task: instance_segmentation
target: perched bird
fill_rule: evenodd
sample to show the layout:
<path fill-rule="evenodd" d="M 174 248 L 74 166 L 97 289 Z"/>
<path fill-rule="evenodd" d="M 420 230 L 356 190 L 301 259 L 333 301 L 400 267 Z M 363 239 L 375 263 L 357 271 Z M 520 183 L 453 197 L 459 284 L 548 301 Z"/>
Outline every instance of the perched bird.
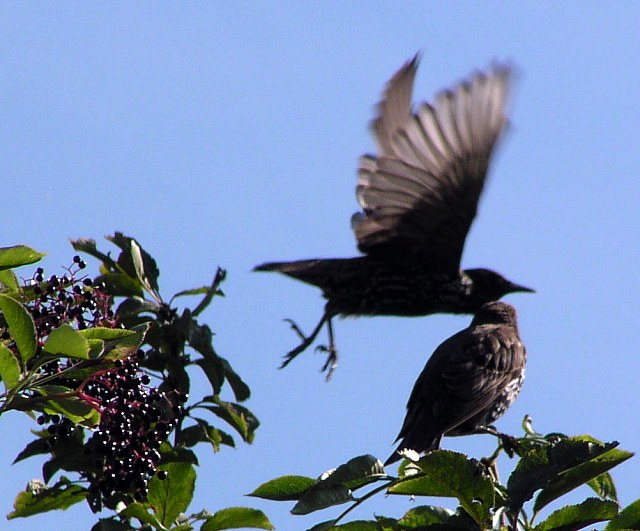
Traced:
<path fill-rule="evenodd" d="M 420 453 L 438 449 L 443 435 L 453 436 L 492 432 L 491 426 L 507 409 L 521 390 L 525 375 L 526 351 L 520 339 L 517 326 L 515 309 L 506 303 L 492 301 L 482 306 L 473 319 L 469 327 L 457 333 L 442 343 L 432 354 L 415 383 L 407 405 L 407 413 L 397 440 L 402 439 L 397 449 L 386 461 L 385 466 L 401 459 L 400 450 L 407 449 Z"/>
<path fill-rule="evenodd" d="M 305 336 L 293 321 L 288 320 L 303 342 L 286 355 L 282 368 L 311 344 L 326 322 L 329 335 L 328 358 L 322 370 L 334 370 L 337 358 L 331 321 L 334 316 L 386 315 L 419 316 L 437 313 L 474 314 L 484 303 L 498 299 L 511 292 L 530 292 L 534 290 L 514 283 L 489 269 L 460 269 L 460 262 L 466 237 L 475 215 L 493 150 L 507 123 L 505 112 L 510 74 L 508 66 L 495 65 L 486 72 L 475 73 L 470 79 L 440 93 L 433 104 L 423 103 L 412 113 L 412 88 L 419 60 L 417 55 L 400 68 L 387 84 L 371 127 L 378 146 L 378 154 L 361 156 L 356 193 L 358 201 L 363 210 L 352 217 L 352 227 L 362 256 L 350 258 L 315 259 L 286 262 L 268 262 L 254 268 L 259 271 L 276 271 L 321 288 L 327 301 L 322 318 L 309 336 Z"/>

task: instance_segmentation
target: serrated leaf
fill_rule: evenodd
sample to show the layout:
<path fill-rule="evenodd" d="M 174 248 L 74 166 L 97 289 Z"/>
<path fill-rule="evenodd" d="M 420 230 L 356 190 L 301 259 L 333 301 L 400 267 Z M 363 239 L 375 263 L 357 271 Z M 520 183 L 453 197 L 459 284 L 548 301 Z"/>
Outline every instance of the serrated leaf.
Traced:
<path fill-rule="evenodd" d="M 463 454 L 446 450 L 436 450 L 425 455 L 417 464 L 422 470 L 424 475 L 410 479 L 397 481 L 387 489 L 390 494 L 398 494 L 449 497 L 457 498 L 461 505 L 474 519 L 481 526 L 485 526 L 490 517 L 490 511 L 494 502 L 494 491 L 493 484 L 490 478 L 484 475 L 482 467 L 474 460 L 469 459 Z"/>
<path fill-rule="evenodd" d="M 146 507 L 138 501 L 127 506 L 120 514 L 125 517 L 130 518 L 135 518 L 142 523 L 150 525 L 157 529 L 167 529 L 159 520 L 156 516 L 148 512 Z"/>
<path fill-rule="evenodd" d="M 224 374 L 232 389 L 236 400 L 241 402 L 247 400 L 250 396 L 250 388 L 232 368 L 229 362 L 224 358 L 219 358 L 224 368 Z"/>
<path fill-rule="evenodd" d="M 109 269 L 114 270 L 116 269 L 116 264 L 111 257 L 99 251 L 96 245 L 96 241 L 92 239 L 80 238 L 75 240 L 71 240 L 72 247 L 77 251 L 84 252 L 98 259 L 105 264 L 106 264 Z"/>
<path fill-rule="evenodd" d="M 162 300 L 158 292 L 158 287 L 157 276 L 160 275 L 154 260 L 149 255 L 145 253 L 148 260 L 143 259 L 142 249 L 135 239 L 131 239 L 130 246 L 130 251 L 133 264 L 137 278 L 143 286 L 159 304 Z"/>
<path fill-rule="evenodd" d="M 71 506 L 84 500 L 87 495 L 87 490 L 76 485 L 70 485 L 66 482 L 61 481 L 55 485 L 44 489 L 36 493 L 28 491 L 19 493 L 14 501 L 14 509 L 11 513 L 7 515 L 7 519 L 12 519 L 20 517 L 26 517 L 53 510 L 66 509 Z"/>
<path fill-rule="evenodd" d="M 94 327 L 81 330 L 77 332 L 87 339 L 114 340 L 131 336 L 137 332 L 131 330 L 118 328 Z"/>
<path fill-rule="evenodd" d="M 274 501 L 290 501 L 299 500 L 302 495 L 311 487 L 318 482 L 314 479 L 309 477 L 294 475 L 287 475 L 263 483 L 247 496 L 251 496 Z"/>
<path fill-rule="evenodd" d="M 223 294 L 219 287 L 226 277 L 226 271 L 218 266 L 215 276 L 211 285 L 207 291 L 205 296 L 201 302 L 197 306 L 193 311 L 193 315 L 197 316 L 208 306 L 215 295 L 223 295 Z"/>
<path fill-rule="evenodd" d="M 351 490 L 343 485 L 325 485 L 321 482 L 308 489 L 291 510 L 291 513 L 295 515 L 304 515 L 333 506 L 349 502 L 354 500 Z"/>
<path fill-rule="evenodd" d="M 88 427 L 92 427 L 98 423 L 100 418 L 99 413 L 86 402 L 75 395 L 76 392 L 67 387 L 56 385 L 47 385 L 39 387 L 33 389 L 48 399 L 44 408 L 44 412 L 48 414 L 62 414 L 76 424 L 81 424 Z"/>
<path fill-rule="evenodd" d="M 1 343 L 0 344 L 0 378 L 4 383 L 8 391 L 19 383 L 21 374 L 19 362 L 11 350 Z"/>
<path fill-rule="evenodd" d="M 36 349 L 36 333 L 34 321 L 31 316 L 23 306 L 17 300 L 0 293 L 0 310 L 3 314 L 9 328 L 9 331 L 17 346 L 23 366 L 34 356 Z"/>
<path fill-rule="evenodd" d="M 19 289 L 18 279 L 13 270 L 9 269 L 4 270 L 0 270 L 0 284 L 4 289 L 2 290 L 17 292 Z"/>
<path fill-rule="evenodd" d="M 99 276 L 95 279 L 96 283 L 102 282 L 106 285 L 107 292 L 114 296 L 131 297 L 136 297 L 143 300 L 144 292 L 142 287 L 137 280 L 123 273 L 117 272 L 106 272 Z"/>
<path fill-rule="evenodd" d="M 347 462 L 321 477 L 320 482 L 324 485 L 344 485 L 352 490 L 359 488 L 386 476 L 382 462 L 372 455 L 363 455 L 351 459 Z"/>
<path fill-rule="evenodd" d="M 119 520 L 116 520 L 116 517 L 109 518 L 101 518 L 91 529 L 91 531 L 132 531 L 133 529 L 130 525 Z"/>
<path fill-rule="evenodd" d="M 600 445 L 595 449 L 591 447 L 587 448 L 588 456 L 595 456 L 588 460 L 559 473 L 552 477 L 536 498 L 533 509 L 535 513 L 539 512 L 542 508 L 552 501 L 614 467 L 632 457 L 633 453 L 613 448 L 609 445 Z M 584 443 L 588 445 L 593 443 Z M 604 450 L 601 454 L 598 452 Z"/>
<path fill-rule="evenodd" d="M 339 520 L 333 519 L 315 525 L 307 531 L 327 531 L 336 528 L 335 523 Z M 376 525 L 373 529 L 373 531 L 379 531 Z M 369 528 L 363 527 L 363 531 L 369 531 Z M 359 529 L 354 530 L 359 531 Z"/>
<path fill-rule="evenodd" d="M 536 526 L 533 531 L 571 531 L 578 530 L 591 525 L 597 522 L 605 521 L 615 517 L 618 511 L 617 504 L 612 501 L 593 498 L 589 498 L 578 505 L 569 505 L 551 513 L 547 519 Z"/>
<path fill-rule="evenodd" d="M 64 324 L 59 327 L 51 331 L 43 346 L 43 350 L 53 355 L 83 359 L 89 359 L 89 344 L 86 338 L 78 331 L 68 324 Z"/>
<path fill-rule="evenodd" d="M 140 296 L 129 296 L 117 307 L 116 314 L 120 317 L 134 316 L 145 313 L 156 313 L 159 309 L 159 305 L 154 301 L 150 301 L 145 299 Z"/>
<path fill-rule="evenodd" d="M 103 340 L 97 339 L 89 339 L 87 340 L 89 348 L 88 357 L 93 360 L 98 358 L 104 353 L 105 345 Z"/>
<path fill-rule="evenodd" d="M 255 431 L 259 425 L 258 419 L 246 408 L 241 405 L 216 399 L 216 405 L 212 406 L 200 406 L 204 409 L 207 409 L 220 418 L 224 420 L 238 432 L 245 442 L 252 443 Z"/>
<path fill-rule="evenodd" d="M 18 462 L 33 456 L 43 454 L 50 454 L 50 446 L 46 438 L 38 438 L 28 443 L 26 447 L 17 455 L 12 464 L 14 464 Z"/>
<path fill-rule="evenodd" d="M 210 383 L 214 395 L 219 394 L 224 380 L 224 368 L 220 359 L 206 358 L 200 358 L 194 362 L 202 369 Z"/>
<path fill-rule="evenodd" d="M 165 470 L 168 474 L 167 479 L 161 480 L 155 475 L 149 483 L 148 503 L 152 506 L 157 517 L 163 525 L 170 526 L 180 513 L 186 511 L 193 497 L 196 475 L 195 469 L 191 464 L 183 462 L 173 462 L 159 467 L 160 470 Z"/>
<path fill-rule="evenodd" d="M 127 236 L 120 232 L 115 232 L 113 236 L 107 236 L 106 239 L 110 241 L 122 249 L 117 261 L 119 268 L 134 279 L 138 279 L 142 285 L 154 298 L 158 303 L 162 302 L 158 292 L 158 284 L 159 270 L 155 261 L 139 244 L 135 239 Z"/>
<path fill-rule="evenodd" d="M 249 528 L 271 530 L 275 529 L 267 517 L 262 511 L 255 509 L 243 507 L 234 507 L 225 509 L 218 511 L 208 518 L 201 528 L 201 531 L 219 531 L 229 529 Z"/>
<path fill-rule="evenodd" d="M 640 530 L 640 499 L 633 502 L 621 510 L 616 517 L 611 520 L 606 527 L 604 531 L 627 530 Z"/>
<path fill-rule="evenodd" d="M 455 512 L 449 509 L 443 507 L 429 506 L 418 506 L 406 512 L 400 519 L 398 523 L 410 529 L 428 525 L 448 523 L 455 516 Z"/>
<path fill-rule="evenodd" d="M 579 437 L 564 438 L 551 445 L 538 446 L 528 449 L 525 455 L 519 461 L 507 482 L 507 488 L 509 499 L 509 503 L 512 509 L 519 508 L 527 501 L 532 498 L 535 492 L 546 487 L 552 481 L 563 472 L 587 462 L 617 446 L 617 443 L 609 443 L 605 444 L 590 437 L 578 436 Z M 540 502 L 546 502 L 545 497 L 555 493 L 555 487 L 550 492 L 544 495 Z M 573 479 L 570 474 L 567 479 Z M 604 468 L 601 472 L 608 469 Z"/>
<path fill-rule="evenodd" d="M 37 262 L 47 254 L 39 252 L 25 245 L 15 245 L 17 246 L 5 247 L 0 247 L 0 270 L 5 270 L 19 267 L 25 265 L 31 264 Z"/>
<path fill-rule="evenodd" d="M 609 499 L 618 502 L 617 494 L 617 490 L 611 476 L 607 471 L 588 481 L 587 484 L 601 499 Z"/>
<path fill-rule="evenodd" d="M 198 424 L 182 429 L 180 433 L 180 444 L 187 447 L 191 447 L 201 442 L 206 442 L 210 443 L 215 451 L 219 451 L 220 444 L 225 444 L 234 448 L 235 444 L 233 438 L 224 432 L 208 424 L 205 420 L 193 417 Z"/>

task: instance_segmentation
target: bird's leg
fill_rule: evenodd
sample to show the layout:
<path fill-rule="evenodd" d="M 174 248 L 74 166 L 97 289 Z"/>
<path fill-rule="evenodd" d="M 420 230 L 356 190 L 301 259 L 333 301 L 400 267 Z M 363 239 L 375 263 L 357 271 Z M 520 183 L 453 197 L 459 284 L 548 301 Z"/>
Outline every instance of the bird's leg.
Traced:
<path fill-rule="evenodd" d="M 338 359 L 337 350 L 335 346 L 333 330 L 331 318 L 327 318 L 327 325 L 329 341 L 328 347 L 323 345 L 318 346 L 316 350 L 329 353 L 326 361 L 322 368 L 321 372 L 328 371 L 326 377 L 327 381 L 331 379 L 332 375 L 338 364 Z"/>
<path fill-rule="evenodd" d="M 325 322 L 330 321 L 329 315 L 325 311 L 320 321 L 309 336 L 305 336 L 301 329 L 295 322 L 290 319 L 285 319 L 285 321 L 289 323 L 294 332 L 302 339 L 302 343 L 286 354 L 280 367 L 281 369 L 285 367 L 299 354 L 308 348 L 314 341 Z"/>

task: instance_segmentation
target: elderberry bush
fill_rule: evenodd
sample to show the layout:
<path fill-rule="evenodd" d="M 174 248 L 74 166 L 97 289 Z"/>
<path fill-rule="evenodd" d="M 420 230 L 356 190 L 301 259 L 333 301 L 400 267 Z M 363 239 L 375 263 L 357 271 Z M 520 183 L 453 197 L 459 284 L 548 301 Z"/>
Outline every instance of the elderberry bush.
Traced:
<path fill-rule="evenodd" d="M 101 519 L 95 529 L 137 529 L 135 521 L 144 528 L 169 529 L 220 518 L 236 529 L 257 518 L 265 529 L 271 528 L 267 518 L 258 511 L 236 508 L 212 514 L 206 511 L 185 515 L 195 487 L 196 446 L 215 450 L 235 446 L 235 436 L 250 444 L 259 423 L 251 411 L 239 403 L 249 399 L 250 390 L 228 361 L 215 353 L 211 328 L 197 319 L 215 297 L 221 296 L 225 272 L 218 268 L 211 285 L 182 291 L 166 302 L 160 295 L 157 263 L 134 239 L 117 232 L 107 239 L 120 249 L 116 257 L 98 250 L 94 240 L 72 241 L 75 249 L 100 261 L 100 275 L 91 278 L 88 264 L 78 254 L 60 275 L 46 275 L 43 266 L 19 277 L 15 270 L 39 261 L 43 255 L 23 245 L 0 249 L 0 376 L 6 391 L 0 395 L 0 416 L 11 411 L 24 411 L 36 420 L 35 439 L 17 456 L 16 461 L 45 455 L 42 478 L 30 481 L 26 491 L 19 493 L 9 519 L 67 507 L 85 500 L 92 511 L 114 510 L 114 516 Z M 201 398 L 190 396 L 192 371 L 202 371 L 211 387 Z M 177 306 L 177 297 L 199 296 L 201 301 L 192 308 Z M 229 426 L 236 434 L 232 436 L 223 426 Z"/>

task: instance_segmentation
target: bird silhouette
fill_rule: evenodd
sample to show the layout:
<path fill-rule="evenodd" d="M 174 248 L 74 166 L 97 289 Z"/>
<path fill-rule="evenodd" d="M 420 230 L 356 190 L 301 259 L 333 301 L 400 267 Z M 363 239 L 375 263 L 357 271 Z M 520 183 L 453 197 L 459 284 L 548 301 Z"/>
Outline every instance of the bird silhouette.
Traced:
<path fill-rule="evenodd" d="M 352 226 L 361 256 L 350 258 L 315 259 L 264 263 L 253 269 L 259 271 L 276 271 L 320 288 L 327 301 L 322 318 L 308 337 L 293 320 L 288 320 L 302 341 L 286 355 L 282 367 L 311 345 L 324 325 L 328 327 L 329 345 L 321 348 L 329 353 L 322 370 L 330 377 L 338 362 L 331 319 L 336 316 L 373 316 L 377 315 L 420 316 L 436 313 L 473 314 L 485 303 L 513 292 L 530 292 L 534 290 L 510 281 L 490 269 L 460 269 L 460 263 L 466 237 L 474 219 L 494 148 L 507 124 L 506 107 L 511 70 L 508 66 L 496 64 L 485 72 L 477 72 L 468 79 L 437 95 L 433 104 L 422 103 L 413 111 L 411 105 L 413 84 L 419 60 L 417 55 L 399 69 L 387 84 L 371 126 L 377 145 L 377 154 L 361 156 L 355 196 L 363 210 L 353 215 Z"/>
<path fill-rule="evenodd" d="M 399 451 L 407 449 L 420 453 L 438 449 L 443 435 L 465 435 L 492 431 L 491 426 L 507 409 L 520 392 L 525 377 L 526 351 L 519 337 L 515 309 L 506 303 L 490 302 L 481 307 L 469 326 L 443 342 L 432 354 L 414 385 L 407 406 L 407 413 L 397 440 L 402 439 L 397 449 L 386 461 L 385 466 L 402 458 Z"/>

